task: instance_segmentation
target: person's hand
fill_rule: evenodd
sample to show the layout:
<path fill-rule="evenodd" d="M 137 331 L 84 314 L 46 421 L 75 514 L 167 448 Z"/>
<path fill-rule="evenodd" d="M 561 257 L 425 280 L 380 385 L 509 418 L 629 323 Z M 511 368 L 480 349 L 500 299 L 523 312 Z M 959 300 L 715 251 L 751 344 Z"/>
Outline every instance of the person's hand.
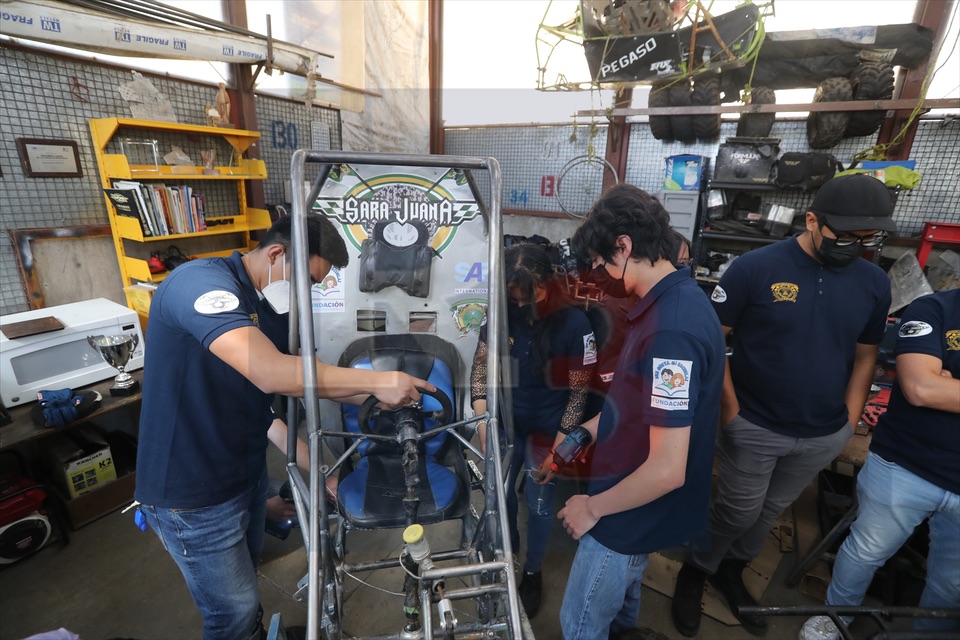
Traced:
<path fill-rule="evenodd" d="M 282 498 L 278 495 L 270 498 L 266 501 L 266 518 L 271 521 L 280 522 L 297 516 L 295 506 Z"/>
<path fill-rule="evenodd" d="M 549 453 L 538 469 L 531 471 L 531 476 L 536 484 L 541 485 L 549 483 L 557 473 L 550 466 L 553 459 L 552 453 Z"/>
<path fill-rule="evenodd" d="M 385 377 L 375 394 L 381 405 L 387 409 L 394 409 L 420 402 L 421 396 L 418 387 L 434 393 L 437 388 L 425 380 L 420 379 L 398 371 L 382 372 Z"/>
<path fill-rule="evenodd" d="M 578 540 L 595 526 L 599 518 L 592 513 L 589 503 L 589 496 L 579 494 L 573 496 L 565 502 L 565 507 L 558 512 L 557 517 L 562 520 L 564 528 L 574 540 Z"/>
<path fill-rule="evenodd" d="M 739 413 L 739 407 L 737 403 L 732 406 L 721 406 L 720 423 L 721 427 L 728 425 Z"/>

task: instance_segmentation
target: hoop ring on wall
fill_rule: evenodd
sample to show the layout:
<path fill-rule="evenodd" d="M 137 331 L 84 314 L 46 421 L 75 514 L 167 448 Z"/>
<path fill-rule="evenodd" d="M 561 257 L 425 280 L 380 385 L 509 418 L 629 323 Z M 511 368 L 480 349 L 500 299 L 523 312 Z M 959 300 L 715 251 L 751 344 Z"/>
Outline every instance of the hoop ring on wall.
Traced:
<path fill-rule="evenodd" d="M 556 193 L 556 199 L 562 210 L 573 218 L 582 219 L 587 215 L 587 211 L 578 212 L 573 210 L 572 194 L 568 193 L 565 201 L 563 187 L 564 179 L 573 169 L 585 164 L 589 165 L 593 168 L 600 168 L 611 173 L 614 179 L 614 184 L 620 184 L 619 176 L 615 167 L 608 160 L 592 155 L 581 155 L 573 158 L 566 163 L 558 174 Z M 603 182 L 601 173 L 601 178 L 598 184 L 599 188 L 595 194 L 592 190 L 592 184 L 585 185 L 581 184 L 568 187 L 567 191 L 578 190 L 587 195 L 591 204 L 599 197 Z"/>

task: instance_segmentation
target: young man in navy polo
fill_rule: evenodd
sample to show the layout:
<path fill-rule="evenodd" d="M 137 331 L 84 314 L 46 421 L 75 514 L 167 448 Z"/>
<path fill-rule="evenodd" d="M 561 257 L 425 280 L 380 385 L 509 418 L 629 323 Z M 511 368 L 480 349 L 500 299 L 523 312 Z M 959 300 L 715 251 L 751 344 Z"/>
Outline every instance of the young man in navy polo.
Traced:
<path fill-rule="evenodd" d="M 303 396 L 302 359 L 287 352 L 291 231 L 290 217 L 284 217 L 272 226 L 257 249 L 242 255 L 191 261 L 176 268 L 164 279 L 152 298 L 146 341 L 149 345 L 145 363 L 135 495 L 148 522 L 179 567 L 204 620 L 204 640 L 259 638 L 262 631 L 256 565 L 263 539 L 268 485 L 265 449 L 270 439 L 285 446 L 284 427 L 270 409 L 274 394 Z M 318 394 L 322 397 L 340 398 L 373 393 L 387 406 L 402 406 L 420 398 L 417 387 L 433 390 L 433 385 L 402 373 L 339 368 L 317 361 Z M 328 219 L 309 214 L 306 227 L 311 281 L 321 282 L 332 266 L 346 266 L 348 258 L 343 240 Z"/>
<path fill-rule="evenodd" d="M 929 518 L 930 540 L 926 582 L 919 606 L 926 608 L 960 608 L 960 288 L 919 298 L 904 312 L 895 349 L 897 374 L 887 411 L 880 417 L 865 465 L 857 477 L 858 516 L 836 558 L 825 604 L 840 606 L 859 606 L 875 573 L 902 546 L 922 521 Z M 837 640 L 840 633 L 828 616 L 814 616 L 802 628 L 799 640 Z M 916 619 L 915 629 L 960 632 L 960 619 Z"/>
<path fill-rule="evenodd" d="M 636 305 L 628 314 L 626 339 L 601 413 L 583 425 L 596 441 L 588 494 L 571 497 L 558 515 L 567 531 L 580 542 L 568 580 L 560 616 L 564 639 L 593 640 L 634 628 L 639 614 L 641 585 L 648 554 L 688 541 L 707 527 L 713 453 L 725 359 L 722 330 L 706 298 L 684 269 L 677 270 L 672 263 L 675 246 L 667 212 L 655 198 L 631 185 L 617 185 L 600 198 L 572 240 L 578 257 L 593 264 L 593 281 L 613 297 L 640 296 Z M 670 369 L 669 386 L 662 385 L 665 369 Z"/>
<path fill-rule="evenodd" d="M 741 613 L 740 606 L 757 604 L 744 587 L 741 571 L 761 550 L 773 522 L 823 467 L 830 463 L 846 444 L 866 402 L 891 301 L 890 283 L 882 269 L 859 257 L 865 248 L 878 247 L 887 233 L 896 231 L 889 192 L 880 180 L 861 174 L 836 177 L 821 186 L 805 219 L 806 231 L 782 242 L 748 252 L 732 262 L 710 297 L 725 333 L 731 335 L 732 352 L 725 377 L 720 432 L 717 445 L 718 491 L 713 508 L 710 537 L 694 546 L 678 576 L 672 609 L 674 624 L 683 635 L 694 636 L 699 629 L 704 581 L 708 578 L 749 633 L 762 634 L 767 629 L 764 617 Z"/>

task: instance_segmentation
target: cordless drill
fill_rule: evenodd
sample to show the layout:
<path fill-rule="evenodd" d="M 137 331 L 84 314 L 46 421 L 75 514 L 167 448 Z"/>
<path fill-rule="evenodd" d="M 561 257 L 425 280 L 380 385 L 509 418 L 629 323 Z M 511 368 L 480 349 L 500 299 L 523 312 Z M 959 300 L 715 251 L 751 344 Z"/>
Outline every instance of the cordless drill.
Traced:
<path fill-rule="evenodd" d="M 553 459 L 549 467 L 556 473 L 562 468 L 570 464 L 580 456 L 592 442 L 592 437 L 589 431 L 582 426 L 578 426 L 569 433 L 556 448 L 553 453 Z"/>

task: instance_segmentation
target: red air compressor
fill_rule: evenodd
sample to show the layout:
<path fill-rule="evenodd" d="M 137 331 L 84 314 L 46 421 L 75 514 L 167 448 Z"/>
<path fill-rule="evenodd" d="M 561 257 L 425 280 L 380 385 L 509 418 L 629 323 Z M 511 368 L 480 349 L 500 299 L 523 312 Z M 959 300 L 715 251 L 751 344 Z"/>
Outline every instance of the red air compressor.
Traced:
<path fill-rule="evenodd" d="M 13 563 L 34 553 L 43 547 L 50 537 L 52 530 L 51 524 L 43 505 L 47 497 L 46 492 L 42 486 L 23 476 L 16 475 L 0 480 L 0 565 Z"/>

